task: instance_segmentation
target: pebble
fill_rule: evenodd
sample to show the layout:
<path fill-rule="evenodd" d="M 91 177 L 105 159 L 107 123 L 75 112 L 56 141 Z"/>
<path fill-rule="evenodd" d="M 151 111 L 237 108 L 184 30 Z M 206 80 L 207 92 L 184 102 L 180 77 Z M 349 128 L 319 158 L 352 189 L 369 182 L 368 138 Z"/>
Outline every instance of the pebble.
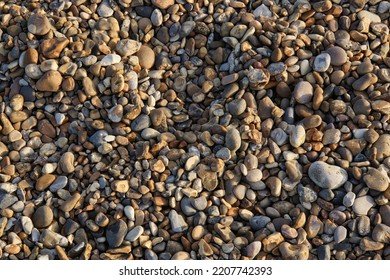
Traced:
<path fill-rule="evenodd" d="M 153 5 L 159 8 L 164 10 L 167 9 L 173 5 L 174 5 L 175 1 L 173 0 L 153 0 L 151 1 Z"/>
<path fill-rule="evenodd" d="M 33 224 L 32 220 L 28 217 L 26 216 L 22 216 L 20 220 L 21 222 L 21 224 L 23 228 L 23 230 L 25 233 L 30 235 L 32 232 L 33 228 Z"/>
<path fill-rule="evenodd" d="M 309 82 L 305 81 L 298 82 L 295 86 L 293 93 L 293 95 L 296 101 L 301 104 L 306 104 L 312 100 L 313 96 L 313 88 L 311 84 Z"/>
<path fill-rule="evenodd" d="M 121 39 L 116 45 L 116 50 L 120 56 L 125 57 L 127 57 L 133 55 L 138 52 L 141 47 L 142 44 L 139 42 L 134 40 L 128 39 Z"/>
<path fill-rule="evenodd" d="M 147 128 L 151 125 L 151 121 L 148 115 L 140 114 L 136 119 L 132 121 L 131 125 L 131 129 L 137 132 L 141 131 Z"/>
<path fill-rule="evenodd" d="M 111 121 L 115 123 L 119 123 L 122 120 L 124 111 L 123 106 L 120 104 L 117 105 L 111 108 L 108 112 L 108 117 Z"/>
<path fill-rule="evenodd" d="M 343 205 L 346 207 L 351 207 L 354 203 L 356 196 L 356 194 L 352 192 L 349 192 L 344 196 L 343 201 Z"/>
<path fill-rule="evenodd" d="M 263 244 L 259 241 L 255 241 L 251 243 L 246 247 L 246 253 L 249 259 L 253 259 L 257 256 L 261 249 L 262 245 Z"/>
<path fill-rule="evenodd" d="M 332 189 L 330 190 L 336 189 L 340 187 L 347 181 L 348 177 L 347 172 L 343 169 L 339 167 L 334 165 L 330 165 L 324 162 L 316 161 L 310 165 L 308 172 L 309 177 L 315 184 L 324 189 Z"/>
<path fill-rule="evenodd" d="M 62 82 L 62 78 L 61 74 L 57 71 L 52 70 L 54 71 L 49 71 L 43 74 L 43 76 L 37 81 L 35 85 L 37 90 L 39 91 L 48 92 L 55 92 L 59 91 Z"/>
<path fill-rule="evenodd" d="M 126 224 L 123 220 L 119 220 L 114 223 L 108 226 L 106 232 L 106 237 L 108 244 L 110 248 L 115 248 L 119 247 L 122 243 L 127 233 L 128 228 Z"/>
<path fill-rule="evenodd" d="M 376 169 L 372 168 L 371 167 L 363 178 L 364 181 L 369 188 L 377 191 L 382 192 L 386 190 L 389 186 L 389 179 L 387 175 L 386 175 L 382 172 Z"/>
<path fill-rule="evenodd" d="M 107 55 L 103 57 L 103 58 L 100 62 L 101 66 L 107 66 L 119 63 L 121 60 L 121 56 L 120 56 L 116 54 L 107 54 Z"/>
<path fill-rule="evenodd" d="M 48 33 L 51 29 L 51 25 L 48 19 L 45 15 L 35 13 L 29 17 L 27 25 L 28 29 L 29 32 L 35 35 L 44 35 Z"/>
<path fill-rule="evenodd" d="M 102 17 L 108 17 L 112 16 L 114 12 L 112 8 L 111 9 L 110 4 L 108 0 L 103 0 L 98 7 L 97 10 L 98 15 Z"/>
<path fill-rule="evenodd" d="M 143 68 L 148 69 L 152 68 L 155 62 L 155 54 L 152 49 L 148 46 L 146 45 L 142 45 L 136 54 L 139 60 L 139 65 Z"/>
<path fill-rule="evenodd" d="M 309 256 L 309 250 L 307 246 L 303 244 L 295 245 L 291 244 L 287 242 L 280 243 L 279 250 L 281 254 L 281 255 L 284 260 L 308 260 Z"/>
<path fill-rule="evenodd" d="M 70 152 L 65 152 L 61 157 L 61 158 L 59 162 L 59 166 L 64 174 L 68 174 L 73 173 L 75 169 L 74 164 L 75 159 L 74 154 Z"/>
<path fill-rule="evenodd" d="M 125 240 L 132 242 L 136 241 L 142 235 L 144 231 L 144 228 L 141 226 L 136 226 L 128 232 L 125 238 Z"/>
<path fill-rule="evenodd" d="M 304 127 L 300 125 L 296 126 L 292 129 L 289 137 L 290 143 L 292 146 L 296 148 L 302 145 L 305 141 L 306 135 Z"/>
<path fill-rule="evenodd" d="M 271 222 L 271 219 L 267 216 L 255 216 L 251 218 L 249 222 L 252 229 L 256 231 L 261 229 L 265 228 L 266 225 Z"/>
<path fill-rule="evenodd" d="M 340 243 L 344 241 L 346 239 L 347 235 L 347 229 L 343 226 L 338 226 L 335 230 L 334 235 L 334 239 L 336 243 Z"/>
<path fill-rule="evenodd" d="M 177 210 L 171 210 L 169 213 L 169 217 L 171 228 L 173 232 L 182 232 L 188 229 L 188 224 L 187 224 L 182 216 L 175 211 Z"/>
<path fill-rule="evenodd" d="M 348 58 L 346 51 L 342 48 L 338 46 L 334 46 L 329 48 L 326 50 L 327 53 L 330 57 L 330 64 L 334 66 L 341 66 L 345 64 L 347 62 Z"/>
<path fill-rule="evenodd" d="M 125 193 L 129 190 L 130 186 L 128 181 L 126 180 L 116 180 L 111 183 L 111 189 L 114 191 L 122 193 Z"/>
<path fill-rule="evenodd" d="M 198 244 L 199 246 L 199 255 L 202 256 L 211 256 L 213 253 L 213 251 L 208 243 L 203 239 L 202 238 Z"/>
<path fill-rule="evenodd" d="M 238 116 L 245 112 L 246 107 L 246 103 L 244 99 L 236 99 L 229 103 L 228 108 L 229 112 L 234 116 Z"/>
<path fill-rule="evenodd" d="M 388 134 L 382 134 L 378 139 L 373 145 L 373 148 L 375 148 L 377 152 L 376 155 L 376 159 L 379 161 L 383 161 L 385 157 L 386 158 L 390 156 L 390 135 Z"/>
<path fill-rule="evenodd" d="M 353 210 L 356 215 L 367 215 L 368 211 L 376 204 L 374 200 L 371 196 L 366 196 L 368 195 L 365 196 L 357 197 L 354 202 L 353 206 L 352 207 Z"/>
<path fill-rule="evenodd" d="M 374 241 L 383 243 L 388 244 L 390 244 L 390 227 L 386 225 L 382 224 L 377 224 L 374 228 L 372 232 L 372 237 Z"/>
<path fill-rule="evenodd" d="M 50 191 L 54 193 L 57 192 L 62 189 L 66 187 L 68 183 L 68 177 L 64 176 L 58 176 L 54 181 L 54 182 L 50 184 Z"/>
<path fill-rule="evenodd" d="M 234 128 L 230 128 L 227 132 L 225 138 L 225 145 L 230 151 L 234 152 L 240 148 L 241 144 L 241 139 L 240 134 L 238 130 Z"/>
<path fill-rule="evenodd" d="M 52 209 L 48 206 L 42 206 L 38 208 L 37 208 L 34 213 L 32 217 L 32 221 L 35 227 L 40 228 L 45 228 L 49 226 L 52 223 L 53 219 L 53 213 Z"/>
<path fill-rule="evenodd" d="M 313 70 L 319 72 L 326 72 L 328 69 L 331 63 L 331 56 L 327 53 L 322 53 L 315 58 L 313 65 Z"/>

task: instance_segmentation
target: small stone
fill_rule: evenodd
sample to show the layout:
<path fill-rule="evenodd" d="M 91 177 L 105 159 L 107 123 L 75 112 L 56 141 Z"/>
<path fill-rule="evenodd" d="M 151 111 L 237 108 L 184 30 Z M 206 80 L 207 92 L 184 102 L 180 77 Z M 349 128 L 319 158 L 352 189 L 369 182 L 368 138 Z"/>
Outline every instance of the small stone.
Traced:
<path fill-rule="evenodd" d="M 294 97 L 297 102 L 301 104 L 306 104 L 310 102 L 313 96 L 313 88 L 311 84 L 309 82 L 305 81 L 300 81 L 302 82 L 297 83 L 294 89 L 293 94 Z"/>
<path fill-rule="evenodd" d="M 339 142 L 341 138 L 341 134 L 340 130 L 336 129 L 329 129 L 324 132 L 324 133 L 322 141 L 323 145 L 326 145 L 335 144 Z"/>
<path fill-rule="evenodd" d="M 139 64 L 142 68 L 149 69 L 153 67 L 155 60 L 155 54 L 153 50 L 148 46 L 146 45 L 142 45 L 136 55 L 139 59 Z"/>
<path fill-rule="evenodd" d="M 299 185 L 298 188 L 298 193 L 301 201 L 304 202 L 311 203 L 316 201 L 318 197 L 316 192 L 313 190 L 311 188 Z"/>
<path fill-rule="evenodd" d="M 169 218 L 171 226 L 172 231 L 178 233 L 178 232 L 182 232 L 188 229 L 188 224 L 187 224 L 182 216 L 175 211 L 177 210 L 171 210 L 169 213 Z"/>
<path fill-rule="evenodd" d="M 198 244 L 199 246 L 199 251 L 198 251 L 200 256 L 211 256 L 213 253 L 213 251 L 208 243 L 203 239 L 202 238 Z"/>
<path fill-rule="evenodd" d="M 0 210 L 6 209 L 8 208 L 18 201 L 18 199 L 14 196 L 10 194 L 6 193 L 2 191 L 0 191 Z"/>
<path fill-rule="evenodd" d="M 164 10 L 167 9 L 172 6 L 175 2 L 174 0 L 152 0 L 152 4 L 157 7 Z"/>
<path fill-rule="evenodd" d="M 29 235 L 32 233 L 33 228 L 33 224 L 32 220 L 28 217 L 26 216 L 22 216 L 20 222 L 21 220 L 21 226 L 22 224 L 23 231 Z"/>
<path fill-rule="evenodd" d="M 293 245 L 287 242 L 284 242 L 280 244 L 279 249 L 281 255 L 284 260 L 308 260 L 309 256 L 309 250 L 307 246 L 303 244 L 295 245 Z"/>
<path fill-rule="evenodd" d="M 356 198 L 354 203 L 352 207 L 353 212 L 357 215 L 367 215 L 368 212 L 371 208 L 372 207 L 376 205 L 375 201 L 374 200 L 371 196 L 363 196 Z"/>
<path fill-rule="evenodd" d="M 128 79 L 128 83 L 129 87 L 130 90 L 134 90 L 138 88 L 138 76 L 136 72 L 132 71 L 130 71 L 127 75 Z"/>
<path fill-rule="evenodd" d="M 390 227 L 384 224 L 379 224 L 375 226 L 372 232 L 372 239 L 377 242 L 385 243 L 386 244 L 390 244 Z"/>
<path fill-rule="evenodd" d="M 111 80 L 111 91 L 114 93 L 119 93 L 123 90 L 125 85 L 125 81 L 123 75 L 117 73 Z"/>
<path fill-rule="evenodd" d="M 189 253 L 184 251 L 178 251 L 180 252 L 176 252 L 172 257 L 171 260 L 190 260 L 191 258 Z"/>
<path fill-rule="evenodd" d="M 122 243 L 124 239 L 127 232 L 127 227 L 126 223 L 122 220 L 118 220 L 118 221 L 111 225 L 107 227 L 106 233 L 106 237 L 108 244 L 110 248 L 115 248 L 119 247 Z"/>
<path fill-rule="evenodd" d="M 53 219 L 53 213 L 52 209 L 48 206 L 41 206 L 35 211 L 32 217 L 32 220 L 35 227 L 40 228 L 44 228 L 48 226 L 52 223 Z"/>
<path fill-rule="evenodd" d="M 110 6 L 110 4 L 108 0 L 103 0 L 99 6 L 98 5 L 97 11 L 98 15 L 102 17 L 111 17 L 113 15 L 114 11 Z"/>
<path fill-rule="evenodd" d="M 368 172 L 366 174 L 363 178 L 364 181 L 369 188 L 377 191 L 382 192 L 386 190 L 389 186 L 389 178 L 382 172 L 374 168 L 369 168 Z"/>
<path fill-rule="evenodd" d="M 270 18 L 272 17 L 272 13 L 268 7 L 266 5 L 262 4 L 256 8 L 253 12 L 253 14 L 256 18 L 261 17 Z"/>
<path fill-rule="evenodd" d="M 120 56 L 121 55 L 123 57 L 127 57 L 132 55 L 138 52 L 142 45 L 140 42 L 134 40 L 128 39 L 121 39 L 116 45 L 116 50 Z"/>
<path fill-rule="evenodd" d="M 191 201 L 192 206 L 197 210 L 202 211 L 206 209 L 208 203 L 206 197 L 202 196 L 199 197 L 192 200 Z"/>
<path fill-rule="evenodd" d="M 241 136 L 238 130 L 234 128 L 230 128 L 227 132 L 225 138 L 225 146 L 230 150 L 233 152 L 234 152 L 240 148 L 241 146 Z"/>
<path fill-rule="evenodd" d="M 338 46 L 335 46 L 328 48 L 326 51 L 330 56 L 331 61 L 330 62 L 332 65 L 337 66 L 341 66 L 345 64 L 347 62 L 348 58 L 347 54 L 345 50 Z"/>
<path fill-rule="evenodd" d="M 100 62 L 101 66 L 108 66 L 110 65 L 119 63 L 121 60 L 121 56 L 120 56 L 116 54 L 107 54 Z"/>
<path fill-rule="evenodd" d="M 286 224 L 283 224 L 281 227 L 281 233 L 284 237 L 289 239 L 293 239 L 297 238 L 298 234 L 297 230 L 293 228 Z"/>
<path fill-rule="evenodd" d="M 75 159 L 74 154 L 70 152 L 65 152 L 61 157 L 60 162 L 59 160 L 59 165 L 63 173 L 68 174 L 73 173 L 75 169 L 74 165 L 74 161 Z"/>
<path fill-rule="evenodd" d="M 358 91 L 363 91 L 373 84 L 377 83 L 378 79 L 376 75 L 372 73 L 367 73 L 355 81 L 352 85 L 353 89 L 357 90 Z"/>
<path fill-rule="evenodd" d="M 372 23 L 379 23 L 381 22 L 381 18 L 377 15 L 371 12 L 365 10 L 361 10 L 357 15 L 360 20 L 365 18 L 369 19 Z"/>
<path fill-rule="evenodd" d="M 92 80 L 88 77 L 84 77 L 82 82 L 83 86 L 83 88 L 85 92 L 88 96 L 95 96 L 97 94 L 97 90 L 96 86 Z"/>
<path fill-rule="evenodd" d="M 249 259 L 253 259 L 257 256 L 260 251 L 262 247 L 262 243 L 259 241 L 255 241 L 251 243 L 246 247 L 246 255 Z"/>
<path fill-rule="evenodd" d="M 141 137 L 146 140 L 148 140 L 159 137 L 161 134 L 160 132 L 152 128 L 145 128 L 141 133 Z"/>
<path fill-rule="evenodd" d="M 228 104 L 228 109 L 230 113 L 234 116 L 238 116 L 245 112 L 246 106 L 247 108 L 246 103 L 244 99 L 238 99 L 234 100 Z"/>
<path fill-rule="evenodd" d="M 262 179 L 263 175 L 261 170 L 259 169 L 254 169 L 247 172 L 249 173 L 245 176 L 246 181 L 248 181 L 250 183 L 256 183 L 260 181 Z"/>
<path fill-rule="evenodd" d="M 64 176 L 58 176 L 54 182 L 50 185 L 50 191 L 54 193 L 57 192 L 62 189 L 65 188 L 68 183 L 68 177 Z"/>
<path fill-rule="evenodd" d="M 330 65 L 331 61 L 331 56 L 327 53 L 322 53 L 315 58 L 313 65 L 313 70 L 319 72 L 326 72 Z"/>
<path fill-rule="evenodd" d="M 347 229 L 343 226 L 338 226 L 335 230 L 334 235 L 334 239 L 336 243 L 340 243 L 346 239 L 347 235 Z"/>
<path fill-rule="evenodd" d="M 302 145 L 305 141 L 306 133 L 304 127 L 300 125 L 296 125 L 291 131 L 289 139 L 292 146 L 296 148 Z"/>
<path fill-rule="evenodd" d="M 98 147 L 104 143 L 105 143 L 105 138 L 108 134 L 107 131 L 103 130 L 97 130 L 88 140 L 94 144 L 94 146 Z"/>
<path fill-rule="evenodd" d="M 154 9 L 156 10 L 153 10 L 151 17 L 151 21 L 154 26 L 161 26 L 163 22 L 163 16 L 160 10 L 158 9 Z"/>
<path fill-rule="evenodd" d="M 200 160 L 199 156 L 193 156 L 189 158 L 188 158 L 185 165 L 185 169 L 186 171 L 190 171 L 194 169 L 195 169 L 195 167 L 199 164 Z"/>
<path fill-rule="evenodd" d="M 204 236 L 205 230 L 203 226 L 199 225 L 198 225 L 194 227 L 191 233 L 191 237 L 195 240 L 199 240 Z"/>
<path fill-rule="evenodd" d="M 261 229 L 265 228 L 268 223 L 272 221 L 271 220 L 268 216 L 255 216 L 251 218 L 249 222 L 251 227 L 254 231 L 257 231 Z"/>
<path fill-rule="evenodd" d="M 373 148 L 376 148 L 377 152 L 376 158 L 378 161 L 382 161 L 386 158 L 390 156 L 390 134 L 382 134 L 377 141 L 373 144 Z"/>
<path fill-rule="evenodd" d="M 271 137 L 275 142 L 278 146 L 282 146 L 288 142 L 289 138 L 289 137 L 285 131 L 284 131 L 280 128 L 275 128 L 271 133 Z"/>
<path fill-rule="evenodd" d="M 59 91 L 62 82 L 62 78 L 61 74 L 57 71 L 48 71 L 39 79 L 35 85 L 38 91 L 56 92 Z"/>
<path fill-rule="evenodd" d="M 51 29 L 51 25 L 49 21 L 45 15 L 35 13 L 29 17 L 27 25 L 28 29 L 29 32 L 35 35 L 43 35 L 47 34 L 50 30 Z"/>
<path fill-rule="evenodd" d="M 135 119 L 131 122 L 131 129 L 137 132 L 142 131 L 142 130 L 147 128 L 151 126 L 151 121 L 148 115 L 141 114 Z"/>
<path fill-rule="evenodd" d="M 347 172 L 343 169 L 339 167 L 334 165 L 330 165 L 324 162 L 320 161 L 316 161 L 310 165 L 308 172 L 310 179 L 317 185 L 324 189 L 332 189 L 330 190 L 336 189 L 343 185 L 347 181 L 348 177 Z"/>
<path fill-rule="evenodd" d="M 60 207 L 60 209 L 64 212 L 70 212 L 76 205 L 80 199 L 81 198 L 81 194 L 79 193 L 75 193 L 64 202 Z"/>
<path fill-rule="evenodd" d="M 144 228 L 141 226 L 135 226 L 133 229 L 128 232 L 125 238 L 125 240 L 132 242 L 136 241 L 143 233 L 144 232 Z"/>
<path fill-rule="evenodd" d="M 58 245 L 62 247 L 67 247 L 69 243 L 69 242 L 66 237 L 63 236 L 49 229 L 44 229 L 41 234 L 39 240 L 43 245 L 45 249 L 46 248 L 53 249 L 54 247 Z"/>
<path fill-rule="evenodd" d="M 330 246 L 328 245 L 321 245 L 317 250 L 318 259 L 321 260 L 330 260 L 331 258 L 331 253 Z"/>
<path fill-rule="evenodd" d="M 119 123 L 122 119 L 123 118 L 123 114 L 124 110 L 122 105 L 120 104 L 117 105 L 111 108 L 108 112 L 108 117 L 111 121 L 115 123 Z"/>
<path fill-rule="evenodd" d="M 346 207 L 351 207 L 354 203 L 356 196 L 356 194 L 352 192 L 349 192 L 344 196 L 343 201 L 343 205 Z"/>
<path fill-rule="evenodd" d="M 66 38 L 55 38 L 51 39 L 47 39 L 42 41 L 39 48 L 43 56 L 50 59 L 53 58 L 59 58 L 62 52 L 69 43 L 70 41 Z"/>
<path fill-rule="evenodd" d="M 278 247 L 278 245 L 282 243 L 285 240 L 280 232 L 276 232 L 269 235 L 262 240 L 263 248 L 265 252 L 270 252 L 274 249 Z"/>
<path fill-rule="evenodd" d="M 129 189 L 130 185 L 129 186 L 129 181 L 125 180 L 116 180 L 111 183 L 111 189 L 114 191 L 122 193 L 126 193 Z"/>

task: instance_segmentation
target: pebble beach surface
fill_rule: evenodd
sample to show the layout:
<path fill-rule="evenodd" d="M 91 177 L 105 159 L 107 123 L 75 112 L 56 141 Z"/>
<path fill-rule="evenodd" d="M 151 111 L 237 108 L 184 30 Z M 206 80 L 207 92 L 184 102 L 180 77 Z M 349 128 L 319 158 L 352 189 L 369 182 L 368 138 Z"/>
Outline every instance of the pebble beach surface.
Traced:
<path fill-rule="evenodd" d="M 389 48 L 390 2 L 377 0 L 258 0 L 23 0 L 0 2 L 0 259 L 104 259 L 180 260 L 185 259 L 297 259 L 301 260 L 314 259 L 390 259 L 390 122 L 390 63 Z"/>

